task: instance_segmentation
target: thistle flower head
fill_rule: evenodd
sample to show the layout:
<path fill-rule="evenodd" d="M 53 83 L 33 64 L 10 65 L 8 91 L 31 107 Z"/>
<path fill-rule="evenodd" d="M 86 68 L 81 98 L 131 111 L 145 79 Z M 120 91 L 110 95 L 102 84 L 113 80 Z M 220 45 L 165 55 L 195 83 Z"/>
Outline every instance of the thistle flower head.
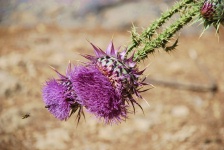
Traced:
<path fill-rule="evenodd" d="M 125 58 L 126 50 L 120 53 L 116 50 L 114 48 L 113 42 L 111 42 L 105 52 L 98 48 L 92 44 L 95 52 L 96 56 L 85 55 L 85 57 L 91 61 L 84 65 L 74 66 L 72 69 L 70 63 L 65 75 L 60 74 L 59 72 L 54 69 L 57 73 L 60 79 L 54 79 L 47 81 L 45 86 L 43 88 L 43 99 L 49 111 L 57 118 L 61 120 L 65 120 L 78 110 L 78 122 L 82 113 L 84 116 L 83 109 L 84 106 L 89 112 L 94 114 L 98 118 L 102 119 L 105 123 L 110 124 L 117 123 L 126 120 L 128 112 L 129 112 L 128 107 L 130 103 L 133 107 L 135 113 L 134 103 L 136 104 L 142 109 L 140 105 L 136 101 L 133 97 L 134 94 L 141 98 L 140 94 L 140 89 L 143 85 L 147 84 L 140 81 L 139 76 L 145 71 L 138 71 L 136 64 L 133 60 L 134 53 L 130 58 Z"/>
<path fill-rule="evenodd" d="M 224 20 L 224 1 L 222 0 L 205 0 L 200 10 L 201 18 L 203 18 L 204 22 L 205 29 L 206 28 L 207 28 L 212 25 L 218 30 L 220 23 L 223 24 Z"/>
<path fill-rule="evenodd" d="M 45 107 L 57 118 L 61 120 L 66 120 L 69 116 L 70 108 L 69 103 L 66 99 L 65 94 L 66 89 L 65 88 L 62 84 L 58 83 L 55 79 L 51 79 L 53 80 L 48 81 L 43 89 L 43 99 L 46 105 Z"/>
<path fill-rule="evenodd" d="M 68 119 L 72 112 L 73 114 L 77 109 L 77 108 L 81 107 L 80 102 L 77 98 L 77 96 L 74 90 L 73 89 L 71 81 L 69 80 L 71 71 L 71 64 L 69 64 L 69 66 L 66 72 L 66 76 L 63 75 L 59 73 L 59 72 L 55 70 L 57 73 L 59 77 L 59 79 L 52 79 L 46 82 L 45 86 L 43 88 L 42 92 L 43 100 L 46 106 L 45 107 L 57 118 L 61 120 L 65 120 Z M 78 115 L 80 119 L 80 114 L 78 114 Z"/>
<path fill-rule="evenodd" d="M 136 64 L 133 59 L 134 54 L 129 58 L 125 58 L 126 52 L 126 50 L 120 53 L 114 47 L 113 42 L 111 42 L 108 47 L 106 51 L 107 52 L 102 51 L 102 50 L 91 43 L 95 52 L 96 56 L 84 55 L 84 57 L 90 60 L 92 65 L 93 63 L 103 75 L 109 80 L 116 92 L 120 95 L 122 100 L 127 102 L 128 103 L 130 102 L 135 110 L 134 104 L 137 104 L 141 109 L 141 107 L 132 96 L 134 94 L 141 98 L 139 89 L 144 85 L 143 81 L 139 81 L 139 76 L 145 71 L 138 71 Z"/>
<path fill-rule="evenodd" d="M 111 83 L 108 78 L 101 73 L 95 66 L 90 66 L 86 67 L 82 66 L 76 66 L 74 68 L 71 81 L 72 81 L 74 88 L 76 86 L 75 91 L 79 99 L 83 99 L 82 104 L 88 111 L 92 113 L 99 118 L 104 120 L 106 124 L 107 123 L 116 123 L 126 119 L 127 115 L 127 108 L 123 101 L 122 101 L 120 93 L 117 92 L 113 87 Z"/>

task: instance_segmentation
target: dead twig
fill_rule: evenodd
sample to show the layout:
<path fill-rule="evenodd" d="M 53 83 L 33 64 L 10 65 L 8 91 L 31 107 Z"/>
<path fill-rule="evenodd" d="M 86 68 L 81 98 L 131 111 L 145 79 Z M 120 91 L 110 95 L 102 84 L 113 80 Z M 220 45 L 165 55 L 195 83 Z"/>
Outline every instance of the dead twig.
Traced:
<path fill-rule="evenodd" d="M 157 79 L 150 78 L 146 80 L 149 80 L 147 81 L 154 85 L 159 85 L 169 87 L 180 89 L 192 91 L 199 92 L 215 92 L 213 93 L 217 92 L 218 88 L 217 84 L 215 83 L 210 84 L 206 85 L 199 84 L 187 83 L 180 82 L 174 81 L 157 80 Z"/>

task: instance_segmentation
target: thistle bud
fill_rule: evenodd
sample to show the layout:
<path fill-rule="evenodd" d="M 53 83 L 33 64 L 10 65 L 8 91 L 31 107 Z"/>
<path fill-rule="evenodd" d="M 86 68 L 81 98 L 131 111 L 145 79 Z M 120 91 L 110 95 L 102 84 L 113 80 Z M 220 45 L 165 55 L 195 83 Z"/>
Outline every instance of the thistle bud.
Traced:
<path fill-rule="evenodd" d="M 203 18 L 204 22 L 204 24 L 205 28 L 210 27 L 208 26 L 214 25 L 217 30 L 218 30 L 218 28 L 221 22 L 223 25 L 224 19 L 224 0 L 205 0 L 200 10 L 201 17 Z"/>

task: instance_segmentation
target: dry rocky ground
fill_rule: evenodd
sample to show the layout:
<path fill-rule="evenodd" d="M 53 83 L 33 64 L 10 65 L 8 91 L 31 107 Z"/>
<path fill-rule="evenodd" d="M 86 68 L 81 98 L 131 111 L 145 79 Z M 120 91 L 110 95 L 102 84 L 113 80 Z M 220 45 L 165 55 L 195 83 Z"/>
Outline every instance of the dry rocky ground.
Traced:
<path fill-rule="evenodd" d="M 187 28 L 179 38 L 179 45 L 174 52 L 167 54 L 163 50 L 159 50 L 143 62 L 140 63 L 140 69 L 150 64 L 145 73 L 148 82 L 155 82 L 155 87 L 142 95 L 150 105 L 149 107 L 142 99 L 138 100 L 144 110 L 144 115 L 139 108 L 135 115 L 131 114 L 126 122 L 114 126 L 106 125 L 96 119 L 90 114 L 86 113 L 86 119 L 82 119 L 77 127 L 75 116 L 71 117 L 67 122 L 62 122 L 54 118 L 44 107 L 41 96 L 41 90 L 42 86 L 47 79 L 57 75 L 48 66 L 53 66 L 61 72 L 65 72 L 69 59 L 74 64 L 78 64 L 82 61 L 87 61 L 78 54 L 94 53 L 86 38 L 103 49 L 105 49 L 112 36 L 116 47 L 123 46 L 129 42 L 129 28 L 122 26 L 120 29 L 104 28 L 93 26 L 91 28 L 79 27 L 72 29 L 63 28 L 54 24 L 48 25 L 41 23 L 36 23 L 36 25 L 25 27 L 20 25 L 0 26 L 0 135 L 0 150 L 62 150 L 66 149 L 71 150 L 117 150 L 123 149 L 156 150 L 224 150 L 224 33 L 224 29 L 221 27 L 219 40 L 212 30 L 212 32 L 208 31 L 199 39 L 199 32 L 192 30 L 188 32 Z M 213 83 L 218 86 L 218 91 L 196 91 L 193 85 L 198 85 L 197 89 L 203 88 L 211 85 Z M 162 81 L 173 83 L 187 84 L 190 89 L 179 89 L 167 84 L 162 86 Z M 21 118 L 25 113 L 30 113 L 30 117 L 25 119 Z M 145 18 L 143 18 L 137 23 L 141 24 Z M 114 11 L 115 7 L 110 10 Z"/>

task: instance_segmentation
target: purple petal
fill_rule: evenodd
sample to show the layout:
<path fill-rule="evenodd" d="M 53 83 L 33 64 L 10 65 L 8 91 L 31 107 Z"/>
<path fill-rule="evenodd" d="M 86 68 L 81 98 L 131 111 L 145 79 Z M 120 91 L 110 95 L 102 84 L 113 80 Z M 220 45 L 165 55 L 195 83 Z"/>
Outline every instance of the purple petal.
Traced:
<path fill-rule="evenodd" d="M 46 106 L 51 113 L 57 118 L 61 120 L 65 120 L 69 117 L 70 109 L 71 111 L 69 103 L 65 100 L 64 93 L 66 89 L 65 89 L 63 85 L 56 83 L 58 82 L 54 79 L 48 81 L 44 87 L 43 88 L 42 92 L 43 100 Z"/>
<path fill-rule="evenodd" d="M 78 97 L 80 99 L 84 100 L 83 104 L 87 109 L 90 112 L 94 114 L 99 118 L 101 118 L 107 123 L 115 123 L 121 121 L 121 120 L 126 118 L 127 113 L 127 109 L 126 106 L 122 100 L 121 95 L 121 93 L 117 93 L 106 76 L 103 75 L 96 67 L 92 66 L 87 67 L 79 66 L 74 68 L 73 72 L 72 79 L 73 86 Z"/>

